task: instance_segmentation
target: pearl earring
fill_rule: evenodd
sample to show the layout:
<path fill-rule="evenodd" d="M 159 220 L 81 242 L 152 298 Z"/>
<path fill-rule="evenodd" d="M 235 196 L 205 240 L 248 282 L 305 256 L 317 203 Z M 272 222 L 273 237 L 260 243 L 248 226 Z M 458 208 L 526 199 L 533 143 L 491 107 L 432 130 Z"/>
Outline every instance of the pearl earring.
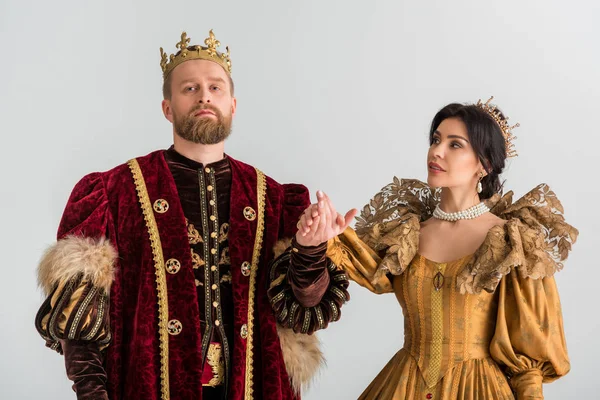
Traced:
<path fill-rule="evenodd" d="M 477 193 L 481 193 L 483 188 L 482 187 L 481 181 L 483 178 L 483 173 L 480 172 L 480 178 L 478 182 L 476 187 Z"/>

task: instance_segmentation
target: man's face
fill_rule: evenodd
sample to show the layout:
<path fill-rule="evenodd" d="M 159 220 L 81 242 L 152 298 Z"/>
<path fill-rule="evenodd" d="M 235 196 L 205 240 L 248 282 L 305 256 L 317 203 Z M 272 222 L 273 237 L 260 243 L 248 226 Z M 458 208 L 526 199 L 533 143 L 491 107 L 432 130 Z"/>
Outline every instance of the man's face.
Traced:
<path fill-rule="evenodd" d="M 230 78 L 222 67 L 214 62 L 206 60 L 191 60 L 182 63 L 173 70 L 170 75 L 171 83 L 171 98 L 163 100 L 162 106 L 165 117 L 174 125 L 175 133 L 184 139 L 194 143 L 207 144 L 213 144 L 220 143 L 230 135 L 232 119 L 236 108 L 236 100 L 231 91 Z"/>

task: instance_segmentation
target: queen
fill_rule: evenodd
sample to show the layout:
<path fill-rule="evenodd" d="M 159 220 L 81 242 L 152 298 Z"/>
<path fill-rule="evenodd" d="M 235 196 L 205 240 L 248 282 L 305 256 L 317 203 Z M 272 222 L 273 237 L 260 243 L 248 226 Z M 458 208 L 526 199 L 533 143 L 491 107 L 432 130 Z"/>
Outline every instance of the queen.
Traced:
<path fill-rule="evenodd" d="M 501 111 L 488 102 L 475 104 L 448 104 L 436 114 L 431 124 L 427 156 L 428 182 L 396 179 L 382 189 L 363 210 L 354 231 L 349 228 L 329 242 L 328 255 L 337 265 L 342 266 L 352 280 L 376 294 L 395 293 L 404 314 L 404 344 L 361 395 L 359 399 L 543 399 L 542 383 L 551 382 L 569 372 L 570 365 L 566 347 L 560 304 L 554 274 L 560 270 L 579 232 L 564 221 L 562 204 L 546 184 L 541 184 L 515 202 L 511 191 L 503 195 L 500 177 L 507 158 L 515 155 L 512 131 L 516 126 L 510 126 Z"/>

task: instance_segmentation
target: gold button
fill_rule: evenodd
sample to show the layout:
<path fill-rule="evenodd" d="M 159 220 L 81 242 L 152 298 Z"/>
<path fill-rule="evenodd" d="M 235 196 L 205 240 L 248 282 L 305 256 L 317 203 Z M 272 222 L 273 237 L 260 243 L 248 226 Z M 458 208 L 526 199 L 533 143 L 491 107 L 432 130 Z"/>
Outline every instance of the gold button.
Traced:
<path fill-rule="evenodd" d="M 180 270 L 181 266 L 180 262 L 176 259 L 172 258 L 168 260 L 167 260 L 165 264 L 165 267 L 168 273 L 172 274 L 176 274 Z"/>
<path fill-rule="evenodd" d="M 213 255 L 217 253 L 217 250 L 214 248 L 211 249 L 211 254 L 213 254 Z"/>
<path fill-rule="evenodd" d="M 214 308 L 218 307 L 219 303 L 216 301 L 213 302 L 213 307 L 216 307 Z"/>
<path fill-rule="evenodd" d="M 250 274 L 251 266 L 249 262 L 245 261 L 244 261 L 241 266 L 241 271 L 243 276 L 249 276 Z"/>
<path fill-rule="evenodd" d="M 215 284 L 214 284 L 210 287 L 214 290 L 218 289 L 217 288 L 217 285 Z"/>
<path fill-rule="evenodd" d="M 247 324 L 243 324 L 240 331 L 240 335 L 243 339 L 247 339 L 248 335 L 248 329 Z"/>
<path fill-rule="evenodd" d="M 213 206 L 216 204 L 214 200 L 210 200 L 209 203 L 212 207 Z"/>
<path fill-rule="evenodd" d="M 256 219 L 256 212 L 252 207 L 248 206 L 244 208 L 243 213 L 244 216 L 247 220 L 252 221 Z"/>
<path fill-rule="evenodd" d="M 169 208 L 169 205 L 167 201 L 163 199 L 158 199 L 154 202 L 153 207 L 155 211 L 156 212 L 161 214 L 167 212 Z"/>
<path fill-rule="evenodd" d="M 212 191 L 213 190 L 213 186 L 212 185 L 208 185 L 207 188 L 208 191 Z"/>
<path fill-rule="evenodd" d="M 296 247 L 292 247 L 292 251 L 296 253 L 300 252 L 299 251 Z"/>
<path fill-rule="evenodd" d="M 216 216 L 215 215 L 211 215 L 210 218 L 211 221 L 215 221 L 216 220 Z"/>
<path fill-rule="evenodd" d="M 217 268 L 214 264 L 212 267 L 211 265 L 211 271 L 213 271 L 213 272 L 217 270 Z"/>
<path fill-rule="evenodd" d="M 220 326 L 220 321 L 218 320 L 216 320 L 215 323 L 216 326 Z"/>
<path fill-rule="evenodd" d="M 216 238 L 218 236 L 216 232 L 212 232 L 211 235 L 212 238 Z"/>
<path fill-rule="evenodd" d="M 181 322 L 175 319 L 169 321 L 167 326 L 168 332 L 171 335 L 176 335 L 180 334 L 182 330 L 182 326 Z"/>
<path fill-rule="evenodd" d="M 210 168 L 206 167 L 208 168 L 205 168 L 205 172 L 208 173 L 212 172 L 211 171 Z"/>

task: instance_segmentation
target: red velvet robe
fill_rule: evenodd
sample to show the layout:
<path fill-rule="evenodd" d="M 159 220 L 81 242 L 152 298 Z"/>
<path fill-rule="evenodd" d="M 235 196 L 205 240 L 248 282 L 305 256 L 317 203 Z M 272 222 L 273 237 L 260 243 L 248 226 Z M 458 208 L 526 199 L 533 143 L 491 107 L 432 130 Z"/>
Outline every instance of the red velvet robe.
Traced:
<path fill-rule="evenodd" d="M 115 278 L 110 291 L 110 323 L 112 340 L 105 357 L 108 380 L 108 390 L 110 399 L 201 399 L 202 385 L 201 335 L 197 295 L 185 220 L 173 179 L 161 150 L 105 172 L 87 175 L 76 186 L 68 202 L 59 229 L 58 240 L 70 235 L 90 237 L 108 237 L 118 252 Z M 230 251 L 234 305 L 234 340 L 232 354 L 231 399 L 295 399 L 284 363 L 274 315 L 267 296 L 268 282 L 267 265 L 273 258 L 273 246 L 279 239 L 292 237 L 296 231 L 296 223 L 303 211 L 310 203 L 308 190 L 303 185 L 281 185 L 244 163 L 230 159 L 232 171 L 230 214 Z M 178 260 L 182 268 L 175 274 L 165 273 L 164 263 L 172 259 Z M 242 274 L 241 265 L 250 262 L 253 270 L 249 276 Z"/>

